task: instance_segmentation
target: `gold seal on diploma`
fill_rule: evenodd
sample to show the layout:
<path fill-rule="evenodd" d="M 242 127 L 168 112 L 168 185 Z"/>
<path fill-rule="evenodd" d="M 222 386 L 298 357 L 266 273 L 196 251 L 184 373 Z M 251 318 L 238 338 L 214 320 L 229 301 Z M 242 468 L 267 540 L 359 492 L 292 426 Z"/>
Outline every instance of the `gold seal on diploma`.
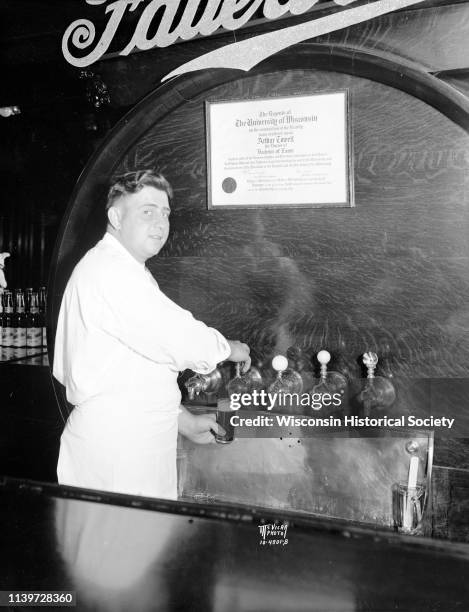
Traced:
<path fill-rule="evenodd" d="M 222 184 L 222 188 L 225 193 L 232 193 L 236 190 L 237 186 L 236 180 L 232 177 L 228 177 L 223 180 Z"/>

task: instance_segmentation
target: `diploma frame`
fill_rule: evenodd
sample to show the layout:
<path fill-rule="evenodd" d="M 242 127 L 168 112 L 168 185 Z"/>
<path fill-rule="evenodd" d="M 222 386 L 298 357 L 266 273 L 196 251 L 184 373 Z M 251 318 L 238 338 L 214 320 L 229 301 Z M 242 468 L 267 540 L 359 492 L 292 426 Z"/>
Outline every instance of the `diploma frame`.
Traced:
<path fill-rule="evenodd" d="M 217 210 L 255 208 L 267 208 L 272 209 L 297 208 L 354 207 L 354 196 L 352 131 L 350 105 L 350 94 L 348 89 L 340 90 L 323 90 L 312 93 L 301 92 L 285 96 L 276 96 L 233 99 L 205 100 L 207 173 L 207 206 L 209 210 Z M 219 169 L 214 168 L 215 160 L 241 157 L 249 147 L 241 142 L 232 145 L 229 138 L 223 140 L 223 150 L 214 134 L 221 117 L 227 124 L 234 121 L 235 105 L 241 104 L 248 113 L 252 106 L 254 115 L 260 104 L 279 103 L 305 108 L 309 102 L 314 112 L 315 102 L 323 96 L 339 96 L 342 103 L 339 109 L 332 113 L 328 110 L 327 123 L 332 124 L 338 120 L 343 122 L 343 128 L 333 142 L 332 148 L 338 149 L 336 162 L 341 166 L 338 179 L 331 182 L 331 195 L 339 183 L 344 197 L 340 198 L 328 197 L 326 202 L 314 195 L 314 187 L 309 188 L 311 197 L 305 201 L 303 186 L 303 198 L 298 197 L 299 190 L 294 188 L 287 194 L 277 195 L 270 201 L 256 202 L 252 201 L 255 192 L 247 198 L 236 192 L 237 181 L 225 170 L 226 177 L 220 182 L 222 176 Z M 227 199 L 220 191 L 220 184 L 225 188 L 225 182 L 230 195 Z M 215 107 L 218 112 L 218 119 L 214 122 L 213 113 Z M 246 178 L 241 170 L 241 183 Z M 315 164 L 310 163 L 310 172 Z"/>

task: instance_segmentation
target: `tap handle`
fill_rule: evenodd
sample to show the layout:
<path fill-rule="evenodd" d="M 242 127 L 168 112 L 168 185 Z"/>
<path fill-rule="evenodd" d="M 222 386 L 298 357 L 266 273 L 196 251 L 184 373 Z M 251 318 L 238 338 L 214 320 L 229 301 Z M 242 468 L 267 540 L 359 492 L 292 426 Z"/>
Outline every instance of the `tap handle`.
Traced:
<path fill-rule="evenodd" d="M 363 362 L 367 369 L 367 381 L 359 395 L 360 400 L 363 404 L 365 412 L 365 416 L 367 416 L 371 408 L 385 408 L 391 406 L 396 397 L 396 392 L 394 386 L 389 379 L 379 376 L 375 376 L 374 372 L 378 361 L 378 356 L 373 352 L 366 352 L 363 356 Z"/>
<path fill-rule="evenodd" d="M 378 357 L 376 353 L 372 352 L 365 352 L 363 356 L 363 362 L 367 369 L 367 378 L 374 378 L 374 373 L 376 366 L 378 362 Z"/>
<path fill-rule="evenodd" d="M 189 400 L 194 400 L 196 394 L 197 396 L 201 389 L 201 382 L 199 374 L 195 374 L 184 383 L 186 388 L 187 388 Z"/>
<path fill-rule="evenodd" d="M 285 356 L 281 355 L 276 355 L 272 360 L 272 365 L 273 369 L 280 373 L 284 371 L 288 368 L 288 360 Z"/>
<path fill-rule="evenodd" d="M 326 365 L 330 362 L 331 357 L 330 353 L 326 350 L 322 350 L 318 352 L 317 357 L 318 360 L 321 365 Z"/>
<path fill-rule="evenodd" d="M 317 353 L 317 359 L 321 366 L 321 369 L 320 374 L 322 379 L 325 379 L 327 375 L 327 365 L 330 361 L 331 357 L 330 353 L 326 350 L 322 350 Z"/>

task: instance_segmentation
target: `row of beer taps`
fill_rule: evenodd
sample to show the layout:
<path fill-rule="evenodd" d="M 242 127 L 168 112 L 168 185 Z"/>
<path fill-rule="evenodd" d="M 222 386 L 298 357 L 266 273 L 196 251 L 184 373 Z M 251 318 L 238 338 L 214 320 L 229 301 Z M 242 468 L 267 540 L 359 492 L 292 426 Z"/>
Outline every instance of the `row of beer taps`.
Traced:
<path fill-rule="evenodd" d="M 391 406 L 396 396 L 394 385 L 390 379 L 393 375 L 384 376 L 376 373 L 379 359 L 375 352 L 367 351 L 363 354 L 361 360 L 366 369 L 366 378 L 359 382 L 351 375 L 348 369 L 336 365 L 336 369 L 329 369 L 331 354 L 326 350 L 320 350 L 316 355 L 319 366 L 319 373 L 315 373 L 311 360 L 301 348 L 291 347 L 286 351 L 286 355 L 275 355 L 267 368 L 252 366 L 248 372 L 241 374 L 241 364 L 235 364 L 235 375 L 229 381 L 224 377 L 221 369 L 217 368 L 208 374 L 196 374 L 185 382 L 189 400 L 193 400 L 201 394 L 211 398 L 221 396 L 226 389 L 226 395 L 248 393 L 264 390 L 271 393 L 296 393 L 353 395 L 362 406 L 366 416 L 371 408 Z"/>

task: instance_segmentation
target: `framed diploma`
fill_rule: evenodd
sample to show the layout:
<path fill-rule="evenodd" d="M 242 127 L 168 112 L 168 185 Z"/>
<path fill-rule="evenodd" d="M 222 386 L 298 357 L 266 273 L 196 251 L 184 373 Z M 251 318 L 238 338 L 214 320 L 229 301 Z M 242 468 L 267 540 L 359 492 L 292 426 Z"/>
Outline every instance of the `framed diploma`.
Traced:
<path fill-rule="evenodd" d="M 351 134 L 348 90 L 342 91 L 259 99 L 206 102 L 208 209 L 224 209 L 260 207 L 274 208 L 291 207 L 348 207 L 354 205 Z"/>

